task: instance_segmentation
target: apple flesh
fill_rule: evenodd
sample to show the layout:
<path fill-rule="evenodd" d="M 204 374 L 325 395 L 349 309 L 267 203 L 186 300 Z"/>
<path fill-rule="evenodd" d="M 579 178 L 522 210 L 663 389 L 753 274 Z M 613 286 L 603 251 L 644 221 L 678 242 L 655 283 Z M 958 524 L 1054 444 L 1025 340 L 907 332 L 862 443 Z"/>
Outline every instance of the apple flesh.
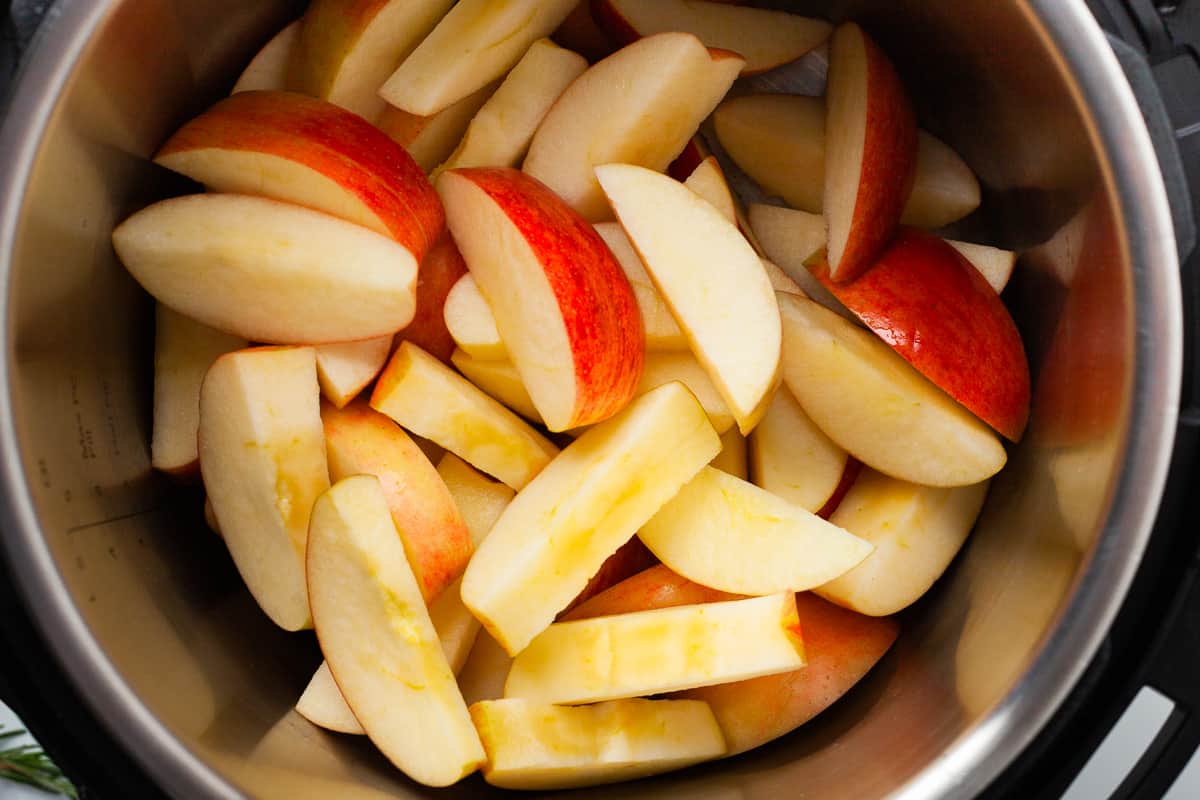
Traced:
<path fill-rule="evenodd" d="M 723 173 L 715 157 L 710 155 L 702 161 L 684 182 L 684 185 L 718 210 L 724 218 L 733 224 L 737 225 L 737 211 L 734 198 Z"/>
<path fill-rule="evenodd" d="M 583 216 L 593 222 L 611 219 L 610 210 L 595 177 L 594 166 L 607 163 L 630 163 L 660 171 L 665 170 L 732 86 L 744 62 L 739 56 L 723 51 L 709 51 L 695 36 L 683 33 L 663 33 L 641 39 L 591 67 L 567 88 L 546 116 L 534 136 L 523 169 L 547 185 Z"/>
<path fill-rule="evenodd" d="M 497 329 L 495 318 L 474 277 L 468 273 L 458 280 L 447 296 L 444 308 L 445 323 L 458 348 L 472 358 L 487 361 L 503 361 L 508 359 L 507 349 Z"/>
<path fill-rule="evenodd" d="M 329 486 L 314 353 L 311 347 L 244 349 L 219 357 L 209 370 L 200 389 L 198 444 L 203 481 L 225 542 L 246 585 L 265 613 L 279 626 L 290 632 L 311 626 L 304 566 L 310 511 L 317 496 Z"/>
<path fill-rule="evenodd" d="M 315 725 L 324 729 L 351 735 L 364 735 L 365 731 L 346 703 L 325 661 L 321 663 L 308 684 L 296 705 L 296 711 Z"/>
<path fill-rule="evenodd" d="M 848 453 L 825 435 L 806 413 L 789 390 L 784 386 L 777 393 L 762 421 L 750 436 L 752 474 L 757 485 L 802 509 L 815 513 L 819 512 L 832 497 L 840 483 L 849 459 Z"/>
<path fill-rule="evenodd" d="M 528 393 L 515 367 L 508 361 L 486 360 L 473 357 L 461 350 L 456 350 L 451 359 L 453 364 L 468 380 L 487 394 L 531 422 L 541 424 L 541 418 Z"/>
<path fill-rule="evenodd" d="M 380 116 L 376 125 L 394 141 L 402 146 L 426 173 L 431 173 L 450 156 L 463 138 L 472 120 L 497 89 L 499 84 L 491 83 L 432 115 L 421 117 L 389 105 Z"/>
<path fill-rule="evenodd" d="M 484 629 L 478 632 L 475 643 L 459 676 L 459 684 L 465 700 L 469 706 L 481 701 L 501 699 L 504 695 L 504 685 L 513 660 L 503 647 Z"/>
<path fill-rule="evenodd" d="M 411 252 L 396 242 L 371 231 L 315 211 L 272 200 L 238 195 L 202 194 L 164 200 L 132 215 L 111 234 L 116 252 L 129 272 L 152 296 L 181 313 L 207 325 L 250 340 L 284 344 L 327 343 L 380 336 L 400 329 L 413 317 L 417 266 Z"/>
<path fill-rule="evenodd" d="M 679 382 L 687 388 L 701 405 L 715 431 L 721 436 L 735 426 L 735 419 L 707 372 L 690 353 L 652 353 L 647 355 L 641 382 L 636 393 L 640 396 L 667 383 Z"/>
<path fill-rule="evenodd" d="M 339 690 L 370 739 L 391 762 L 416 782 L 431 786 L 449 786 L 477 769 L 485 760 L 483 750 L 441 646 L 395 528 L 382 488 L 373 476 L 358 475 L 339 482 L 319 498 L 313 508 L 307 558 L 307 580 L 317 636 Z"/>
<path fill-rule="evenodd" d="M 541 417 L 550 431 L 562 431 L 605 420 L 627 405 L 639 382 L 645 345 L 641 320 L 634 293 L 622 270 L 594 228 L 540 182 L 516 170 L 504 168 L 474 168 L 444 172 L 437 185 L 444 201 L 449 225 L 470 270 L 495 319 L 497 329 Z"/>
<path fill-rule="evenodd" d="M 556 447 L 510 411 L 462 377 L 410 342 L 404 342 L 399 347 L 377 382 L 369 404 L 417 435 L 430 439 L 484 472 L 497 478 L 519 491 L 550 462 L 558 452 Z"/>
<path fill-rule="evenodd" d="M 292 59 L 299 42 L 301 23 L 297 20 L 286 26 L 268 41 L 242 72 L 231 91 L 231 94 L 247 91 L 270 90 L 286 90 L 288 86 L 288 75 Z"/>
<path fill-rule="evenodd" d="M 390 354 L 394 336 L 390 335 L 358 341 L 322 345 L 315 347 L 318 376 L 323 395 L 338 408 L 343 408 L 361 392 L 381 371 Z"/>
<path fill-rule="evenodd" d="M 1012 251 L 990 246 L 953 240 L 945 240 L 956 250 L 975 268 L 997 294 L 1002 292 L 1010 280 L 1015 267 L 1016 253 Z"/>
<path fill-rule="evenodd" d="M 778 307 L 773 290 L 757 254 L 734 225 L 727 221 L 714 207 L 671 178 L 638 166 L 611 164 L 596 168 L 597 176 L 633 246 L 637 249 L 647 270 L 731 412 L 743 434 L 752 430 L 766 409 L 779 377 L 781 339 Z"/>
<path fill-rule="evenodd" d="M 468 566 L 463 582 L 462 598 L 509 653 L 518 653 L 554 619 L 584 588 L 604 562 L 719 451 L 719 440 L 698 403 L 681 384 L 671 383 L 642 396 L 614 418 L 590 428 L 559 455 L 513 501 Z"/>
<path fill-rule="evenodd" d="M 446 233 L 421 261 L 416 292 L 416 309 L 413 319 L 398 335 L 399 340 L 411 342 L 447 364 L 455 348 L 455 343 L 447 327 L 445 319 L 445 306 L 449 293 L 458 280 L 467 273 L 467 267 L 452 238 Z"/>
<path fill-rule="evenodd" d="M 743 480 L 749 480 L 747 439 L 736 428 L 732 428 L 721 436 L 722 451 L 710 462 L 710 466 Z"/>
<path fill-rule="evenodd" d="M 428 116 L 436 113 L 507 74 L 535 41 L 551 34 L 572 10 L 576 0 L 513 0 L 499 4 L 493 0 L 460 0 L 383 84 L 378 93 L 389 103 L 412 114 Z"/>
<path fill-rule="evenodd" d="M 637 779 L 689 766 L 724 755 L 726 743 L 709 707 L 701 701 L 632 699 L 612 701 L 585 707 L 564 707 L 507 699 L 477 703 L 469 708 L 488 757 L 482 773 L 488 783 L 505 789 L 542 790 L 567 789 Z"/>
<path fill-rule="evenodd" d="M 619 224 L 614 222 L 595 224 L 596 230 L 617 260 L 629 281 L 642 317 L 647 351 L 688 351 L 688 342 L 666 303 L 656 289 L 635 249 Z"/>

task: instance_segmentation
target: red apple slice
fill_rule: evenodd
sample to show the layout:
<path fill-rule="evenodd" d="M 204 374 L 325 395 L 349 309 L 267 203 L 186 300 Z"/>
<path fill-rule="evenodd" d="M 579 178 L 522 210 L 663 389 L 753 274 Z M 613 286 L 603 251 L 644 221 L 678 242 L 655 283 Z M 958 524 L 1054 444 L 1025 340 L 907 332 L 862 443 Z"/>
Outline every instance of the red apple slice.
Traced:
<path fill-rule="evenodd" d="M 446 325 L 458 348 L 472 358 L 485 361 L 501 361 L 509 359 L 507 349 L 496 327 L 496 321 L 488 302 L 480 291 L 474 276 L 467 274 L 458 280 L 446 298 L 444 313 Z"/>
<path fill-rule="evenodd" d="M 241 74 L 230 94 L 246 91 L 269 90 L 286 90 L 288 86 L 288 74 L 295 51 L 299 44 L 301 22 L 297 20 L 286 26 L 267 42 Z"/>
<path fill-rule="evenodd" d="M 419 263 L 444 230 L 444 217 L 440 202 L 419 166 L 383 133 L 359 117 L 329 103 L 286 92 L 243 92 L 225 99 L 183 126 L 164 144 L 154 160 L 161 165 L 185 175 L 215 191 L 264 196 L 317 209 L 397 239 Z"/>
<path fill-rule="evenodd" d="M 815 263 L 813 273 L 854 313 L 918 371 L 1009 439 L 1018 441 L 1028 420 L 1030 396 L 1029 371 L 1020 335 L 1004 304 L 975 268 L 956 250 L 937 237 L 914 229 L 903 229 L 868 272 L 849 282 L 835 282 L 825 264 Z"/>
<path fill-rule="evenodd" d="M 739 599 L 739 595 L 730 594 L 690 581 L 674 572 L 664 565 L 657 565 L 641 572 L 602 592 L 563 616 L 562 621 L 578 620 L 664 608 L 708 603 Z"/>
<path fill-rule="evenodd" d="M 447 234 L 434 245 L 420 265 L 416 295 L 416 311 L 412 320 L 398 335 L 398 340 L 411 342 L 447 364 L 456 346 L 445 322 L 445 306 L 450 291 L 460 278 L 467 274 L 467 267 L 452 238 Z"/>
<path fill-rule="evenodd" d="M 734 198 L 723 173 L 715 156 L 710 155 L 702 161 L 684 182 L 684 185 L 713 206 L 732 224 L 737 224 L 737 211 Z"/>
<path fill-rule="evenodd" d="M 151 446 L 151 463 L 154 468 L 181 477 L 195 474 L 199 468 L 196 436 L 199 424 L 199 404 L 200 388 L 205 375 L 216 359 L 226 353 L 248 347 L 247 341 L 204 326 L 158 303 L 156 308 L 154 370 L 153 428 Z"/>
<path fill-rule="evenodd" d="M 915 116 L 903 85 L 883 50 L 855 23 L 845 23 L 836 30 L 831 43 L 827 100 L 825 181 L 823 206 L 828 229 L 830 276 L 838 282 L 852 280 L 868 268 L 893 234 L 913 186 L 917 148 L 917 130 Z"/>
<path fill-rule="evenodd" d="M 159 301 L 209 326 L 258 342 L 289 343 L 323 343 L 370 338 L 395 332 L 412 319 L 415 303 L 416 264 L 409 250 L 385 236 L 316 211 L 268 199 L 236 195 L 202 194 L 168 199 L 140 211 L 118 226 L 112 235 L 115 251 L 134 278 Z"/>
<path fill-rule="evenodd" d="M 827 437 L 808 416 L 789 390 L 785 387 L 778 391 L 767 413 L 750 437 L 754 481 L 757 485 L 802 508 L 814 513 L 824 508 L 839 486 L 849 458 L 847 452 Z"/>
<path fill-rule="evenodd" d="M 822 43 L 829 37 L 832 27 L 828 22 L 776 11 L 694 0 L 591 0 L 592 14 L 600 26 L 618 43 L 627 44 L 649 35 L 672 31 L 680 31 L 694 34 L 707 46 L 738 53 L 746 60 L 741 75 L 757 74 L 795 60 Z"/>
<path fill-rule="evenodd" d="M 418 116 L 389 105 L 379 116 L 377 126 L 394 141 L 402 146 L 426 173 L 430 173 L 450 156 L 463 138 L 472 120 L 497 89 L 498 84 L 492 83 L 474 92 L 436 113 L 428 116 Z"/>
<path fill-rule="evenodd" d="M 476 358 L 461 350 L 456 350 L 452 357 L 452 363 L 469 381 L 490 396 L 528 420 L 541 425 L 541 419 L 515 367 L 508 361 L 488 360 Z"/>
<path fill-rule="evenodd" d="M 384 83 L 379 93 L 390 104 L 415 115 L 428 116 L 436 113 L 505 75 L 515 66 L 533 42 L 552 33 L 572 10 L 576 0 L 512 0 L 500 4 L 492 0 L 460 0 Z"/>
<path fill-rule="evenodd" d="M 629 281 L 596 231 L 543 184 L 518 171 L 504 168 L 476 168 L 442 173 L 438 186 L 446 205 L 449 226 L 473 276 L 495 318 L 497 329 L 540 415 L 551 431 L 562 431 L 607 419 L 625 406 L 633 396 L 641 371 L 645 344 L 640 315 Z"/>
<path fill-rule="evenodd" d="M 567 618 L 573 610 L 599 594 L 658 563 L 654 556 L 636 535 L 619 548 L 606 560 L 580 593 L 558 616 L 558 621 Z"/>
<path fill-rule="evenodd" d="M 608 163 L 630 163 L 660 171 L 665 170 L 730 88 L 744 62 L 738 57 L 724 51 L 711 52 L 691 34 L 667 33 L 641 39 L 593 66 L 568 87 L 546 116 L 531 144 L 523 169 L 546 184 L 589 221 L 612 219 L 593 170 L 596 165 Z"/>
<path fill-rule="evenodd" d="M 852 456 L 848 459 L 840 480 L 832 495 L 816 514 L 827 521 L 838 508 L 856 481 L 863 468 L 863 464 Z"/>
<path fill-rule="evenodd" d="M 315 350 L 318 375 L 323 395 L 338 408 L 344 407 L 352 400 L 380 373 L 390 354 L 393 340 L 392 334 L 372 339 L 316 346 Z"/>
<path fill-rule="evenodd" d="M 747 439 L 735 428 L 731 428 L 721 436 L 722 451 L 710 462 L 711 466 L 743 480 L 749 480 L 749 472 Z"/>

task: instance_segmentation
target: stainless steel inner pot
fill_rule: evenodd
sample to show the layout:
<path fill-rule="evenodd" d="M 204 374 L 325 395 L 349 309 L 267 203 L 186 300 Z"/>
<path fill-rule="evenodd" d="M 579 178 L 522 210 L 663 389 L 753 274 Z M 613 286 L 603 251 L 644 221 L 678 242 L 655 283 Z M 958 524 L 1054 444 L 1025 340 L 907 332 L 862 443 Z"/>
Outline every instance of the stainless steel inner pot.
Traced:
<path fill-rule="evenodd" d="M 1130 89 L 1083 0 L 813 0 L 795 9 L 864 20 L 898 62 L 916 98 L 923 124 L 955 145 L 985 185 L 985 206 L 960 233 L 1027 252 L 1006 295 L 1022 327 L 1035 375 L 1034 423 L 992 492 L 978 531 L 945 580 L 905 618 L 897 647 L 853 694 L 800 732 L 743 757 L 658 779 L 591 792 L 614 797 L 774 798 L 967 797 L 981 789 L 1010 762 L 1056 710 L 1111 622 L 1142 552 L 1161 494 L 1176 418 L 1182 346 L 1178 270 L 1169 211 L 1151 145 Z M 168 133 L 227 89 L 239 66 L 295 8 L 264 0 L 76 0 L 59 3 L 22 78 L 0 142 L 0 253 L 5 300 L 0 405 L 4 547 L 36 623 L 96 712 L 166 790 L 179 797 L 411 797 L 432 794 L 406 781 L 363 741 L 324 734 L 290 711 L 319 657 L 310 635 L 287 635 L 273 628 L 243 589 L 220 541 L 203 527 L 198 496 L 182 493 L 149 469 L 151 304 L 115 260 L 108 240 L 111 226 L 139 206 L 181 186 L 146 160 Z M 476 778 L 439 796 L 474 796 L 487 788 Z"/>

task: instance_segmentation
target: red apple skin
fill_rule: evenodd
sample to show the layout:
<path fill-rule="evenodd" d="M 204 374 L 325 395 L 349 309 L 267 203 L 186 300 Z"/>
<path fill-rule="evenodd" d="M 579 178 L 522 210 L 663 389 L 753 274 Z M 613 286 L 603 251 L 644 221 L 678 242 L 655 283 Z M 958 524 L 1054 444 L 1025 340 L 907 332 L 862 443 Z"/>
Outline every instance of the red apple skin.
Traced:
<path fill-rule="evenodd" d="M 553 34 L 551 38 L 560 46 L 578 53 L 586 58 L 589 63 L 594 63 L 612 54 L 616 49 L 608 35 L 597 25 L 590 11 L 588 0 L 581 0 L 572 12 Z"/>
<path fill-rule="evenodd" d="M 660 564 L 630 577 L 598 594 L 562 615 L 560 619 L 565 621 L 679 606 L 739 599 L 741 596 L 706 587 L 688 580 Z"/>
<path fill-rule="evenodd" d="M 684 149 L 668 167 L 667 174 L 678 181 L 683 182 L 689 177 L 710 154 L 709 150 L 699 137 L 693 137 Z"/>
<path fill-rule="evenodd" d="M 467 273 L 467 266 L 452 238 L 447 234 L 442 237 L 426 256 L 419 268 L 416 295 L 416 311 L 413 319 L 408 326 L 398 333 L 397 341 L 404 340 L 411 341 L 449 366 L 456 345 L 445 323 L 444 304 L 451 289 L 458 280 Z"/>
<path fill-rule="evenodd" d="M 571 428 L 602 421 L 624 408 L 635 395 L 644 364 L 645 340 L 640 311 L 626 275 L 594 227 L 542 182 L 514 168 L 472 168 L 452 170 L 445 174 L 457 174 L 475 184 L 501 209 L 538 257 L 560 309 L 573 355 L 577 390 L 573 424 Z"/>
<path fill-rule="evenodd" d="M 817 515 L 823 519 L 828 520 L 840 505 L 861 472 L 863 464 L 852 456 L 848 456 L 847 461 L 840 480 L 833 493 L 822 508 L 818 510 Z"/>
<path fill-rule="evenodd" d="M 588 601 L 616 585 L 658 564 L 658 560 L 641 541 L 635 536 L 608 558 L 578 596 L 560 613 L 559 618 L 564 618 L 574 610 Z"/>
<path fill-rule="evenodd" d="M 1030 403 L 1030 374 L 1022 340 L 1012 317 L 994 290 L 966 259 L 941 238 L 918 230 L 903 228 L 873 266 L 853 281 L 843 283 L 832 281 L 824 254 L 814 260 L 813 273 L 843 304 L 928 379 L 1007 438 L 1018 442 L 1027 423 Z"/>
<path fill-rule="evenodd" d="M 408 153 L 367 121 L 328 102 L 289 92 L 250 91 L 228 96 L 178 130 L 157 153 L 156 161 L 184 151 L 213 148 L 264 153 L 292 160 L 327 176 L 370 209 L 395 239 L 409 249 L 419 263 L 444 232 L 445 218 L 440 200 L 424 173 Z"/>

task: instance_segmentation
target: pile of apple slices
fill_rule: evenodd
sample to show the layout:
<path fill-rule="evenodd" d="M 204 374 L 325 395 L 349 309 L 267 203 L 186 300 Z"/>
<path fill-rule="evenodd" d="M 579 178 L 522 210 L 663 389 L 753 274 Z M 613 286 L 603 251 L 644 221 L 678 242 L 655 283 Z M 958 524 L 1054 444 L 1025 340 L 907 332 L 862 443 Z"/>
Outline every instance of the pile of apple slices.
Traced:
<path fill-rule="evenodd" d="M 328 730 L 368 736 L 397 767 L 422 784 L 447 786 L 478 770 L 499 787 L 549 790 L 636 778 L 746 751 L 792 731 L 839 699 L 884 655 L 899 634 L 893 615 L 919 598 L 942 574 L 971 531 L 988 487 L 1028 419 L 1029 375 L 1018 331 L 998 295 L 1013 270 L 1013 253 L 930 234 L 979 205 L 976 178 L 949 147 L 920 130 L 896 70 L 863 29 L 728 3 L 618 0 L 385 0 L 316 0 L 255 57 L 229 96 L 181 127 L 154 158 L 208 190 L 151 204 L 115 228 L 115 251 L 157 303 L 152 465 L 179 478 L 199 472 L 207 493 L 206 513 L 263 612 L 286 631 L 314 628 L 325 658 L 297 705 L 298 713 Z M 746 93 L 742 78 L 792 62 L 828 39 L 830 70 L 825 98 Z M 790 205 L 743 205 L 725 177 L 735 169 Z"/>

